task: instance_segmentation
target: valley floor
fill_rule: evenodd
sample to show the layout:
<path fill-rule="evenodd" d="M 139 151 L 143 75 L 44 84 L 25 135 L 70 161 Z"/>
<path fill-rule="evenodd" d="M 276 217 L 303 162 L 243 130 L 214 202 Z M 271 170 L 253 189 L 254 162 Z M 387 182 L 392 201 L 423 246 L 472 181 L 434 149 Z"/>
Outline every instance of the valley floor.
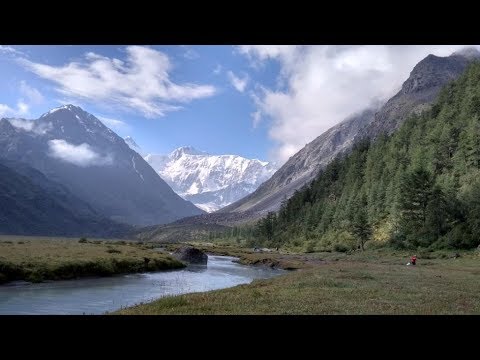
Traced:
<path fill-rule="evenodd" d="M 390 249 L 380 249 L 351 254 L 337 253 L 290 254 L 274 252 L 255 253 L 245 249 L 213 246 L 204 246 L 210 253 L 239 256 L 241 263 L 274 266 L 298 270 L 267 280 L 257 280 L 250 284 L 222 290 L 171 297 L 121 310 L 115 314 L 480 314 L 480 254 L 476 252 L 462 252 L 459 257 L 455 257 L 453 252 L 418 253 L 418 265 L 406 267 L 410 254 L 404 251 L 394 251 Z"/>

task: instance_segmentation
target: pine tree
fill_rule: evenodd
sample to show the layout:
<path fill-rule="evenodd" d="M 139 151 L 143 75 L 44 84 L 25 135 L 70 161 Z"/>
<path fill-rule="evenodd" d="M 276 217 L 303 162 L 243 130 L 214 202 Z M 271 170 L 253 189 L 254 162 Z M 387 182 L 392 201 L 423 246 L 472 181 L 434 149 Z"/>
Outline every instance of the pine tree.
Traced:
<path fill-rule="evenodd" d="M 409 231 L 423 227 L 426 220 L 427 208 L 432 192 L 433 182 L 432 175 L 423 168 L 419 167 L 404 174 L 400 187 L 400 207 L 402 224 L 405 230 Z"/>
<path fill-rule="evenodd" d="M 363 252 L 365 243 L 369 240 L 372 234 L 371 227 L 368 218 L 366 209 L 367 205 L 365 200 L 362 196 L 355 204 L 355 211 L 350 223 L 351 231 L 358 241 L 359 246 Z"/>

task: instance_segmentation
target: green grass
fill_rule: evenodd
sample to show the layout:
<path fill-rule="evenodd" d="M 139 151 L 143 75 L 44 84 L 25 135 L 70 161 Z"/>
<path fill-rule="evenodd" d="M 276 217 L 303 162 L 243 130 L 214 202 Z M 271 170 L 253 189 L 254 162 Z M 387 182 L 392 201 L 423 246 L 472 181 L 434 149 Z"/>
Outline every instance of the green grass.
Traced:
<path fill-rule="evenodd" d="M 52 280 L 69 279 L 86 276 L 109 276 L 114 274 L 164 270 L 184 267 L 182 263 L 165 254 L 152 250 L 151 246 L 136 242 L 93 240 L 80 241 L 80 239 L 24 237 L 0 236 L 0 283 L 15 280 L 24 280 L 34 282 L 39 282 L 45 280 Z"/>
<path fill-rule="evenodd" d="M 120 310 L 116 314 L 480 314 L 480 256 L 475 252 L 463 252 L 459 258 L 453 259 L 453 253 L 430 253 L 424 257 L 418 253 L 418 266 L 406 266 L 410 254 L 388 249 L 378 249 L 355 254 L 335 253 L 326 253 L 286 255 L 305 264 L 301 269 L 272 279 L 255 281 L 250 284 L 222 290 L 164 298 L 151 303 Z M 273 255 L 263 254 L 269 258 Z"/>

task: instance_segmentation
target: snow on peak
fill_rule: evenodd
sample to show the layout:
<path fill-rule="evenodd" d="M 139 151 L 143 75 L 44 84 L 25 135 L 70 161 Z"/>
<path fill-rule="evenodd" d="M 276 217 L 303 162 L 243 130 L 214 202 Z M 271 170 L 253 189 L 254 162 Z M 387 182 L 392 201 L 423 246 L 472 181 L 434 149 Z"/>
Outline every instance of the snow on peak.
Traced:
<path fill-rule="evenodd" d="M 71 104 L 67 104 L 59 107 L 54 108 L 43 114 L 41 117 L 45 117 L 46 116 L 54 113 L 58 111 L 63 109 L 68 110 L 72 112 L 79 111 L 79 110 L 81 111 L 83 110 L 79 107 Z"/>
<path fill-rule="evenodd" d="M 124 140 L 130 147 L 134 147 L 139 148 L 139 147 L 135 141 L 131 136 L 126 136 L 124 139 Z"/>
<path fill-rule="evenodd" d="M 277 167 L 269 163 L 255 159 L 249 159 L 236 155 L 211 155 L 197 150 L 191 147 L 181 147 L 166 155 L 147 154 L 144 158 L 171 187 L 176 192 L 185 199 L 191 201 L 199 207 L 207 211 L 215 211 L 251 193 L 262 183 L 272 176 Z"/>
<path fill-rule="evenodd" d="M 62 138 L 81 138 L 85 142 L 93 141 L 93 142 L 106 140 L 110 143 L 117 143 L 122 140 L 111 130 L 107 127 L 98 119 L 93 115 L 82 109 L 81 107 L 70 104 L 67 104 L 53 109 L 43 114 L 38 120 L 39 125 L 50 127 L 56 135 Z"/>
<path fill-rule="evenodd" d="M 124 138 L 125 143 L 131 148 L 129 149 L 131 149 L 139 154 L 143 157 L 146 156 L 141 148 L 130 135 Z"/>
<path fill-rule="evenodd" d="M 206 152 L 200 151 L 190 146 L 184 146 L 176 149 L 169 154 L 170 159 L 177 159 L 184 155 L 208 155 Z"/>

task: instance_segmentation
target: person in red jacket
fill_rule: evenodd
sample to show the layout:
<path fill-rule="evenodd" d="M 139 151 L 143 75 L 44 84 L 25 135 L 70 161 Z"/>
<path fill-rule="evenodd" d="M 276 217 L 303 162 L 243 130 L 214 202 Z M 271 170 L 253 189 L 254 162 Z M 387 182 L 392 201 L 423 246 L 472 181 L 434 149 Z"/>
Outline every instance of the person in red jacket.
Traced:
<path fill-rule="evenodd" d="M 416 265 L 416 261 L 417 259 L 416 255 L 413 255 L 411 258 L 411 263 L 412 265 Z"/>

